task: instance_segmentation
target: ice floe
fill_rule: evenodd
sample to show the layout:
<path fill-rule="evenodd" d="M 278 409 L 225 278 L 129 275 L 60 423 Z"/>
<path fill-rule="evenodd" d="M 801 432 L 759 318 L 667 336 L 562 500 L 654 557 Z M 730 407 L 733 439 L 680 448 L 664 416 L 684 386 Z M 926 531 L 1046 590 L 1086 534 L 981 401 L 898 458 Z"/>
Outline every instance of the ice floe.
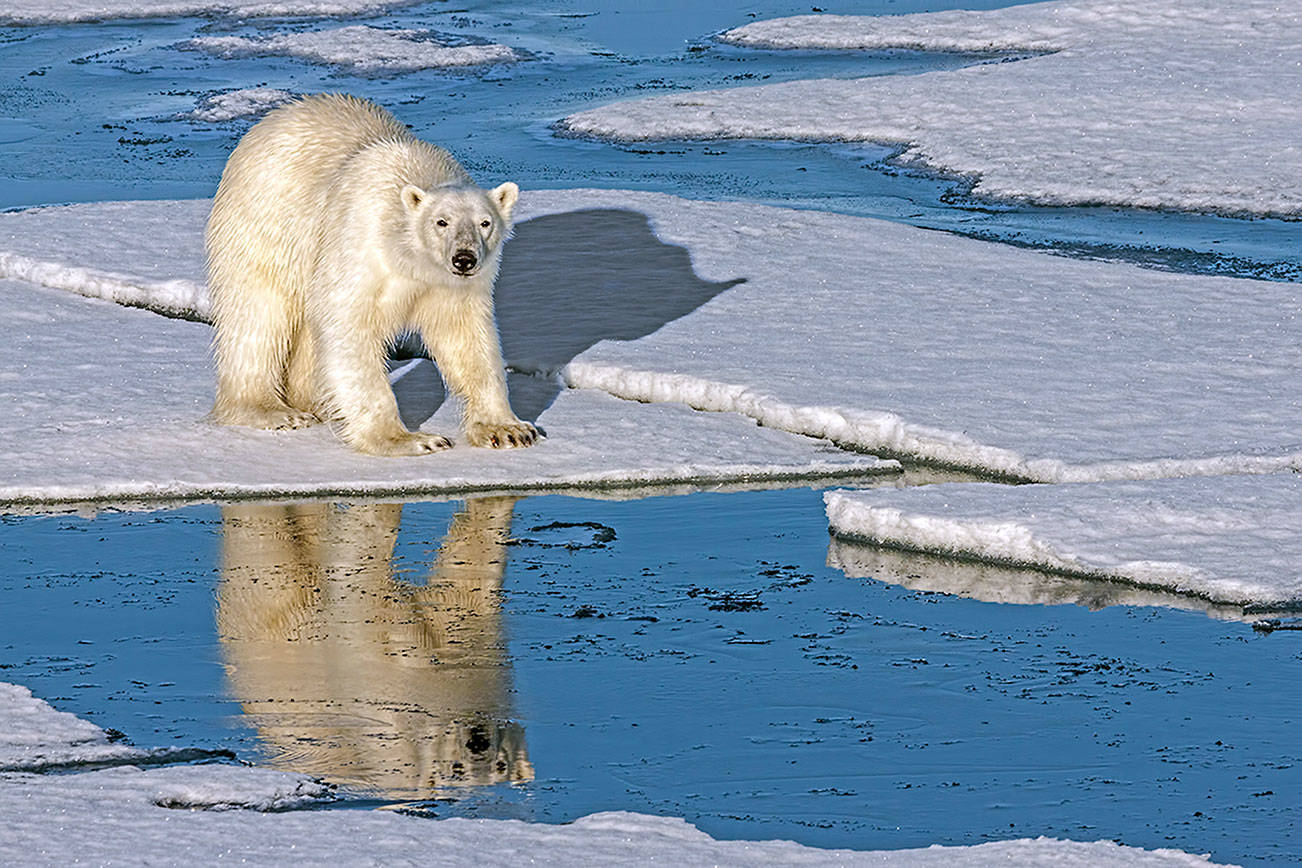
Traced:
<path fill-rule="evenodd" d="M 413 0 L 8 0 L 0 10 L 0 24 L 55 24 L 114 19 L 130 19 L 206 15 L 254 16 L 345 16 L 381 11 L 411 4 Z"/>
<path fill-rule="evenodd" d="M 1302 543 L 1296 530 L 1302 526 L 1302 475 L 1288 473 L 1263 476 L 1231 476 L 1059 486 L 1003 486 L 977 483 L 884 492 L 828 492 L 825 497 L 830 525 L 836 536 L 873 544 L 1017 567 L 1030 567 L 1080 578 L 1110 580 L 1134 587 L 1162 590 L 1266 611 L 1302 609 Z M 961 584 L 946 587 L 942 571 L 916 571 L 918 586 L 1002 601 L 993 582 L 973 581 L 971 594 Z M 855 573 L 856 552 L 850 551 L 843 559 Z M 1017 586 L 1011 586 L 1009 600 L 1021 602 Z M 1137 603 L 1141 600 L 1124 597 L 1113 602 Z"/>
<path fill-rule="evenodd" d="M 497 44 L 443 45 L 433 39 L 433 35 L 426 31 L 375 28 L 365 25 L 353 25 L 343 27 L 254 38 L 231 36 L 207 36 L 190 40 L 186 45 L 228 58 L 256 55 L 282 55 L 320 63 L 343 66 L 359 72 L 405 72 L 434 68 L 508 63 L 520 59 L 509 47 Z"/>
<path fill-rule="evenodd" d="M 15 337 L 0 348 L 0 392 L 11 411 L 0 426 L 0 500 L 11 505 L 55 501 L 255 496 L 427 494 L 482 490 L 748 482 L 833 477 L 894 469 L 894 463 L 840 451 L 829 444 L 762 427 L 740 417 L 697 413 L 683 406 L 646 406 L 594 392 L 564 389 L 554 377 L 511 376 L 516 412 L 539 423 L 549 439 L 529 450 L 494 451 L 464 447 L 421 459 L 379 459 L 350 453 L 325 427 L 285 433 L 219 427 L 205 421 L 213 391 L 208 327 L 8 280 L 0 284 L 0 308 Z M 90 205 L 13 214 L 35 221 L 29 226 L 7 223 L 9 246 L 0 268 L 54 285 L 121 299 L 123 285 L 146 297 L 160 291 L 171 309 L 176 285 L 195 290 L 195 307 L 172 312 L 202 315 L 201 228 L 207 202 Z M 407 423 L 456 435 L 457 415 L 432 364 L 419 359 L 394 370 L 394 385 Z M 545 310 L 533 321 L 528 335 L 550 347 L 557 328 L 572 336 L 577 319 L 548 322 Z M 71 264 L 90 261 L 119 275 L 112 280 L 97 279 L 105 273 Z M 512 331 L 531 320 L 527 307 L 517 310 Z M 619 323 L 596 323 L 591 341 Z M 133 284 L 120 276 L 134 268 Z"/>
<path fill-rule="evenodd" d="M 837 442 L 853 449 L 1034 481 L 1077 481 L 1274 471 L 1302 467 L 1302 360 L 1295 351 L 1300 297 L 1297 284 L 1164 273 L 1121 264 L 1078 261 L 870 219 L 740 204 L 693 202 L 659 194 L 581 190 L 526 193 L 499 283 L 499 310 L 508 364 L 545 378 L 520 386 L 555 390 L 546 376 L 559 371 L 570 386 L 629 399 L 747 415 L 764 426 Z M 206 201 L 85 204 L 0 215 L 0 275 L 154 307 L 203 316 L 201 233 Z M 312 455 L 331 442 L 325 431 L 282 435 L 198 426 L 210 398 L 203 327 L 147 319 L 150 353 L 138 353 L 125 335 L 112 350 L 124 381 L 86 380 L 103 394 L 81 425 L 102 425 L 111 406 L 120 422 L 121 479 L 152 479 L 147 443 L 193 465 L 187 491 L 211 491 L 226 474 L 223 444 L 244 440 L 253 457 L 225 482 L 269 474 L 300 487 L 325 478 L 282 460 L 301 444 Z M 574 478 L 596 483 L 619 450 L 629 448 L 621 472 L 673 463 L 687 476 L 699 448 L 675 435 L 679 424 L 709 426 L 721 466 L 754 468 L 760 439 L 778 451 L 793 443 L 772 432 L 674 408 L 613 404 L 630 419 L 654 412 L 667 425 L 661 461 L 648 459 L 645 424 L 632 444 L 628 425 L 602 432 L 594 414 L 606 397 L 569 390 L 541 421 L 555 436 L 545 450 L 469 458 L 479 470 L 497 465 L 501 481 L 568 442 L 566 462 L 588 449 L 607 456 Z M 5 304 L 17 316 L 51 319 L 7 348 L 8 390 L 45 395 L 39 430 L 74 429 L 53 406 L 81 393 L 59 386 L 80 376 L 60 368 L 67 339 L 59 317 L 79 318 L 81 333 L 112 333 L 125 312 L 30 296 Z M 95 464 L 93 443 L 119 436 L 105 428 L 63 461 L 84 487 Z M 403 464 L 384 460 L 336 480 L 366 491 Z M 10 464 L 10 474 L 43 474 L 52 462 L 30 451 Z M 139 413 L 196 425 L 165 430 L 128 423 Z M 429 471 L 470 485 L 456 457 Z M 165 413 L 158 401 L 165 382 L 175 401 Z M 158 373 L 136 376 L 152 358 Z"/>
<path fill-rule="evenodd" d="M 1111 0 L 1076 0 L 1013 6 L 995 11 L 956 11 L 880 17 L 821 15 L 756 22 L 722 34 L 723 41 L 756 47 L 1050 52 L 1040 56 L 919 75 L 798 81 L 727 90 L 671 94 L 599 107 L 571 115 L 562 125 L 574 133 L 619 140 L 741 138 L 885 142 L 902 146 L 901 162 L 971 178 L 976 195 L 1019 198 L 1045 204 L 1101 204 L 1277 215 L 1302 213 L 1302 150 L 1296 134 L 1302 115 L 1302 14 L 1275 0 L 1155 0 L 1141 4 L 1119 4 Z"/>
<path fill-rule="evenodd" d="M 155 769 L 125 767 L 52 775 L 0 772 L 0 863 L 32 865 L 151 863 L 205 864 L 220 860 L 282 865 L 290 853 L 293 861 L 344 864 L 425 863 L 435 854 L 440 864 L 519 865 L 521 852 L 542 863 L 571 865 L 722 864 L 743 866 L 802 865 L 968 866 L 997 863 L 1078 866 L 1180 866 L 1211 864 L 1207 858 L 1173 850 L 1141 850 L 1106 841 L 1087 843 L 1040 838 L 1003 841 L 973 846 L 890 851 L 821 850 L 785 841 L 717 841 L 681 819 L 616 812 L 593 814 L 562 826 L 507 820 L 427 820 L 385 811 L 295 811 L 331 799 L 331 790 L 303 775 L 232 765 L 181 765 Z M 70 744 L 108 744 L 108 735 L 93 724 L 52 708 L 21 687 L 0 683 L 0 756 L 8 756 L 9 744 L 18 743 L 52 756 Z"/>
<path fill-rule="evenodd" d="M 261 114 L 292 99 L 293 95 L 286 91 L 268 87 L 255 87 L 224 92 L 211 95 L 203 99 L 196 109 L 184 116 L 189 119 L 207 123 L 217 123 Z"/>

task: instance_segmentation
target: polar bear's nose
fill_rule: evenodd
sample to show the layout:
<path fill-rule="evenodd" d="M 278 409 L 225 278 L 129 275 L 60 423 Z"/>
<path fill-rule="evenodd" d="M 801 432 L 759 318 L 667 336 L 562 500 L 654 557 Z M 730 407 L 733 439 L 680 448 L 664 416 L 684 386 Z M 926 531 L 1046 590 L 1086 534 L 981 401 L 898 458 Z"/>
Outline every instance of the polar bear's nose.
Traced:
<path fill-rule="evenodd" d="M 452 265 L 457 271 L 464 272 L 468 272 L 476 266 L 478 260 L 472 251 L 464 249 L 459 249 L 454 254 L 452 258 Z"/>

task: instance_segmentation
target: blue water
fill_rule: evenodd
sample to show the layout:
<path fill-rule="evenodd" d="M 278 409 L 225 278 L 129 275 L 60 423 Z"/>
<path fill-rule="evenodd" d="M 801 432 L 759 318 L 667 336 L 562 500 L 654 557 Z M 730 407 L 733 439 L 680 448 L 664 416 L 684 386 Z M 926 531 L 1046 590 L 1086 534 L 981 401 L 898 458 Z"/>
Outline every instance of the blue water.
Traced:
<path fill-rule="evenodd" d="M 0 577 L 0 676 L 144 745 L 224 747 L 247 759 L 325 776 L 361 806 L 395 802 L 420 815 L 509 817 L 556 822 L 610 808 L 681 816 L 725 838 L 787 838 L 825 847 L 889 848 L 1043 835 L 1210 852 L 1218 860 L 1262 865 L 1295 856 L 1301 843 L 1294 823 L 1302 777 L 1297 754 L 1299 649 L 1293 633 L 1259 634 L 1250 625 L 1164 608 L 998 605 L 849 577 L 826 565 L 829 544 L 819 491 L 791 490 L 606 501 L 557 496 L 450 503 L 196 506 L 154 513 L 8 518 L 4 528 L 6 567 Z"/>

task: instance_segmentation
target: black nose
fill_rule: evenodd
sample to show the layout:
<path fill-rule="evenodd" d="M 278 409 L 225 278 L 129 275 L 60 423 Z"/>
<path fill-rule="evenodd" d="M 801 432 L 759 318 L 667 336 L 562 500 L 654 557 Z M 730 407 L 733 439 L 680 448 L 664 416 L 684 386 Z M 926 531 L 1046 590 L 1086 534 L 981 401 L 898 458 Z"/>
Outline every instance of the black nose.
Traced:
<path fill-rule="evenodd" d="M 456 251 L 452 258 L 452 264 L 455 269 L 461 272 L 467 272 L 474 268 L 477 263 L 476 257 L 471 251 L 462 249 Z"/>

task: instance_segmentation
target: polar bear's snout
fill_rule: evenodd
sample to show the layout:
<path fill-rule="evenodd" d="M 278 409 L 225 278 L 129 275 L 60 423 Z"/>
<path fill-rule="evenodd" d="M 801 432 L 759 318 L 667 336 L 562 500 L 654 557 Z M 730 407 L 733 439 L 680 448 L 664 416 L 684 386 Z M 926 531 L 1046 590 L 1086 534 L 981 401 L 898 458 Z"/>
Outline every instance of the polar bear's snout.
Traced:
<path fill-rule="evenodd" d="M 455 251 L 451 259 L 452 265 L 456 272 L 463 275 L 469 275 L 475 268 L 478 263 L 478 259 L 474 252 L 468 249 L 463 248 Z"/>

